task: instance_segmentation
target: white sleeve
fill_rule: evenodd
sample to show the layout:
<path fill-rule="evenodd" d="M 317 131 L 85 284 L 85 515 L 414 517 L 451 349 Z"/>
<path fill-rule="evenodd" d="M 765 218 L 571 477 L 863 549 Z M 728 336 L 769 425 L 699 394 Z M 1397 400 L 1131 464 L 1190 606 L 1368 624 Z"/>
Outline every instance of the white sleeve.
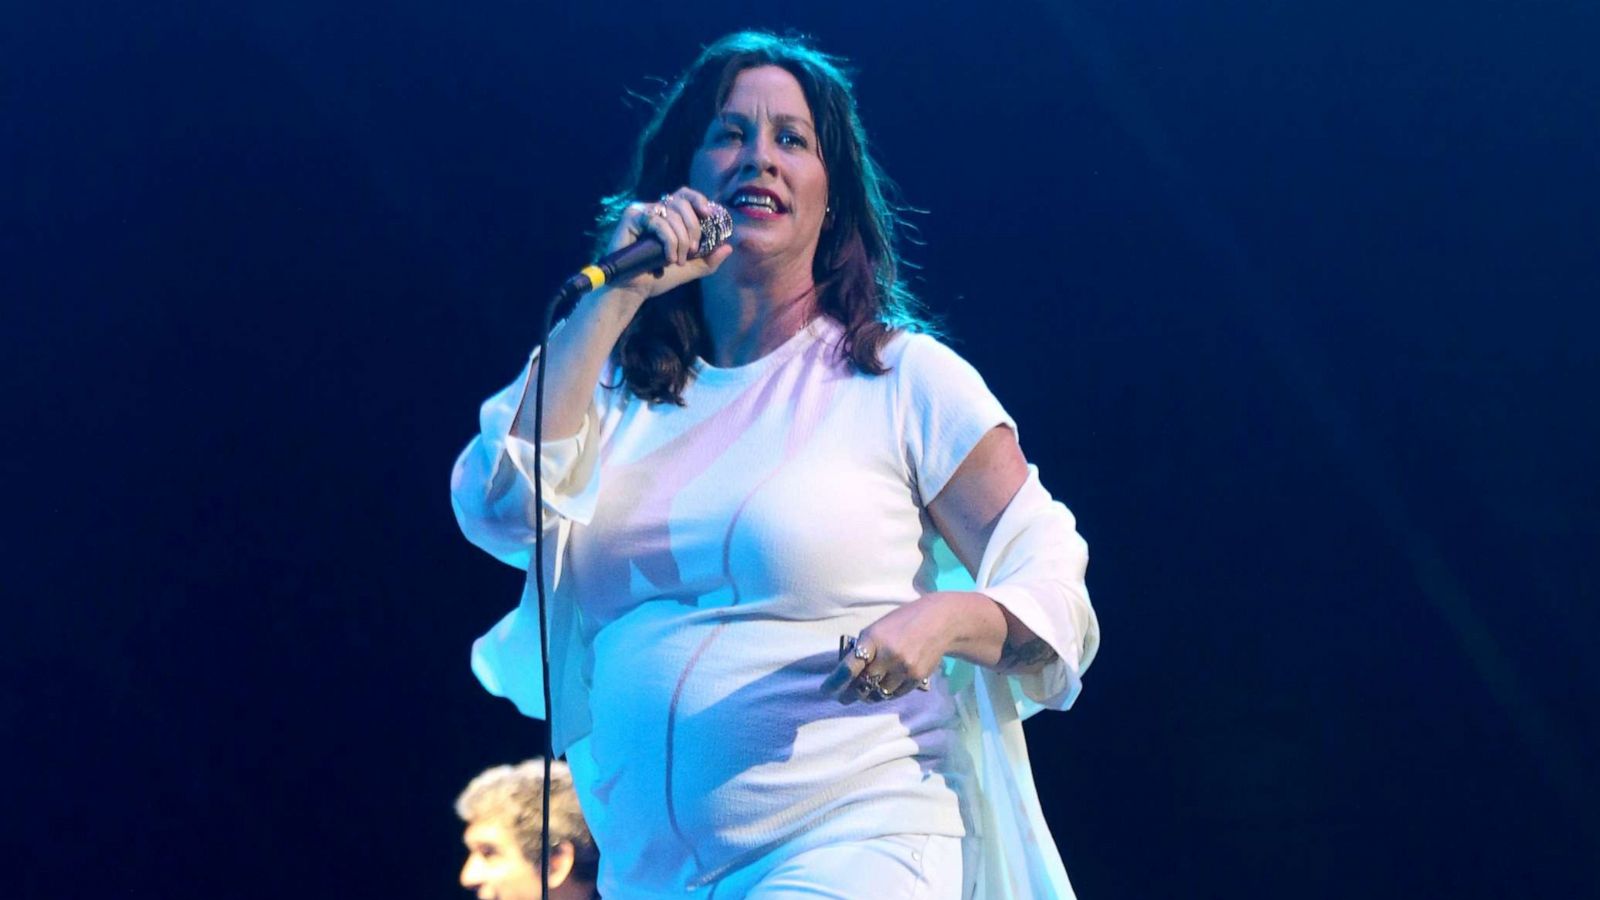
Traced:
<path fill-rule="evenodd" d="M 908 471 L 924 506 L 936 497 L 979 441 L 993 428 L 1002 424 L 1015 430 L 1015 424 L 978 373 L 969 363 L 943 344 L 925 335 L 908 335 L 905 350 L 895 365 L 898 388 L 898 408 Z"/>
<path fill-rule="evenodd" d="M 1093 658 L 1099 643 L 1099 628 L 1084 582 L 1089 553 L 1071 512 L 1048 494 L 1031 465 L 1029 477 L 1002 515 L 986 547 L 974 582 L 963 572 L 941 571 L 939 582 L 943 589 L 974 589 L 997 602 L 1055 650 L 1056 658 L 1037 673 L 1009 677 L 1013 690 L 1031 703 L 1062 710 L 1070 706 L 1080 689 L 1080 677 Z M 974 368 L 953 351 L 930 337 L 912 334 L 898 363 L 902 424 L 908 468 L 924 505 L 935 498 L 979 441 L 996 426 L 1016 426 Z"/>
<path fill-rule="evenodd" d="M 530 390 L 537 351 L 518 380 L 485 401 L 480 410 L 480 432 L 458 456 L 451 478 L 452 503 L 459 525 L 468 540 L 510 565 L 527 570 L 538 522 L 548 529 L 561 519 L 587 524 L 593 513 L 599 488 L 598 456 L 600 424 L 609 393 L 603 378 L 577 434 L 563 439 L 545 441 L 542 454 L 536 454 L 533 444 L 510 434 L 511 424 L 526 392 Z M 541 516 L 535 511 L 533 476 L 535 464 L 542 466 L 545 515 Z"/>

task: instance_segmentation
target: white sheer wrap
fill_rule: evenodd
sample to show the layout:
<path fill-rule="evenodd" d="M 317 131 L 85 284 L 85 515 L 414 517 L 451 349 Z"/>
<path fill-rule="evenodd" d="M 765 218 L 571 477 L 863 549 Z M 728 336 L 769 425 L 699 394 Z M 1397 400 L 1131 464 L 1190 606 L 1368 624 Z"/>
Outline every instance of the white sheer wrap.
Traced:
<path fill-rule="evenodd" d="M 1036 675 L 1009 676 L 950 658 L 944 665 L 961 717 L 963 742 L 976 768 L 979 791 L 963 800 L 971 834 L 965 844 L 973 900 L 1023 900 L 1074 897 L 1065 868 L 1040 807 L 1021 722 L 1042 709 L 1069 709 L 1081 690 L 1081 674 L 1091 664 L 1100 643 L 1099 626 L 1083 581 L 1089 555 L 1071 513 L 1041 486 L 1036 469 L 1030 466 L 1030 476 L 1001 516 L 974 578 L 950 555 L 941 559 L 940 590 L 976 590 L 999 602 L 1055 650 L 1057 657 Z"/>

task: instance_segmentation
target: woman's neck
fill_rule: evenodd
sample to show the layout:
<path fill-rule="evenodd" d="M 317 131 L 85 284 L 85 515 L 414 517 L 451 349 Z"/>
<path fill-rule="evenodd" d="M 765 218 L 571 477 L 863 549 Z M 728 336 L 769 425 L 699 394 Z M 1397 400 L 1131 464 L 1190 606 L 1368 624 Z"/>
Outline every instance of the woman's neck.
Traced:
<path fill-rule="evenodd" d="M 702 308 L 711 351 L 708 363 L 720 368 L 738 367 L 756 361 L 789 340 L 816 315 L 816 300 L 814 284 L 808 272 L 799 277 L 754 279 L 743 281 L 720 272 L 701 281 Z"/>

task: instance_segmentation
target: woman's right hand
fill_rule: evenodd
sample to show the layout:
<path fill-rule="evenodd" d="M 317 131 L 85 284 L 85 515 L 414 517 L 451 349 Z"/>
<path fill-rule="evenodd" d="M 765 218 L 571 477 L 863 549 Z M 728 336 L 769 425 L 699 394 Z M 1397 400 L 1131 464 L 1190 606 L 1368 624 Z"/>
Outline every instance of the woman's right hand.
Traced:
<path fill-rule="evenodd" d="M 701 236 L 700 221 L 713 215 L 717 206 L 700 193 L 687 187 L 683 187 L 653 203 L 635 202 L 626 208 L 608 244 L 608 253 L 635 243 L 646 235 L 654 235 L 665 247 L 668 264 L 656 273 L 644 273 L 626 281 L 608 285 L 613 291 L 631 294 L 640 302 L 715 272 L 734 250 L 726 241 L 705 258 L 689 258 L 697 251 Z"/>

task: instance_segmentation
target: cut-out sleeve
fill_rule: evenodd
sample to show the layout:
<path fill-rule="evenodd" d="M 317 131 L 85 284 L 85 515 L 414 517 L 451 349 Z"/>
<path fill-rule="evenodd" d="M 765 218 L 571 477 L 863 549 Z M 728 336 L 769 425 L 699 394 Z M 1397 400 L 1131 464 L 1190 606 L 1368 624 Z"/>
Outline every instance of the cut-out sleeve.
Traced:
<path fill-rule="evenodd" d="M 908 335 L 905 348 L 895 365 L 897 408 L 908 472 L 924 506 L 935 498 L 976 445 L 992 428 L 1003 425 L 1015 431 L 1015 423 L 986 385 L 979 373 L 955 352 L 927 335 Z"/>
<path fill-rule="evenodd" d="M 484 402 L 479 413 L 479 432 L 458 457 L 451 478 L 451 499 L 458 523 L 468 540 L 510 565 L 527 570 L 537 527 L 552 528 L 561 519 L 587 524 L 594 511 L 599 489 L 599 430 L 610 391 L 599 386 L 576 435 L 545 441 L 542 454 L 537 454 L 531 442 L 510 434 L 510 427 L 526 391 L 530 390 L 537 351 L 519 379 Z M 544 510 L 542 516 L 535 510 L 533 476 L 535 465 L 542 465 Z"/>

